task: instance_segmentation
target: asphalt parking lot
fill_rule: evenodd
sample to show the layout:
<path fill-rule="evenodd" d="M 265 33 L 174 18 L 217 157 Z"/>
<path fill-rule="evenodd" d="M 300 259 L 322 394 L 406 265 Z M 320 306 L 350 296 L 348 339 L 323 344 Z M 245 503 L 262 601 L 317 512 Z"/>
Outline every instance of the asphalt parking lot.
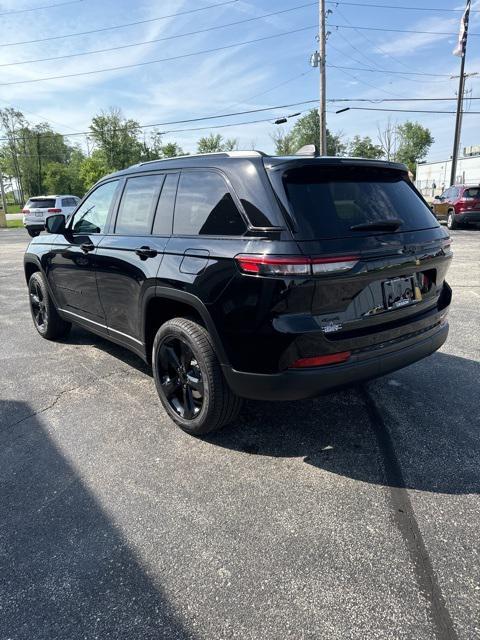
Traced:
<path fill-rule="evenodd" d="M 247 403 L 236 425 L 204 440 L 191 438 L 172 425 L 160 406 L 148 368 L 135 355 L 77 328 L 64 344 L 41 340 L 31 322 L 22 265 L 28 235 L 21 229 L 0 231 L 0 634 L 2 640 L 178 639 L 213 640 L 228 639 L 472 639 L 480 637 L 480 230 L 452 231 L 455 257 L 448 277 L 454 296 L 450 317 L 450 336 L 440 353 L 378 381 L 312 401 L 286 404 Z"/>

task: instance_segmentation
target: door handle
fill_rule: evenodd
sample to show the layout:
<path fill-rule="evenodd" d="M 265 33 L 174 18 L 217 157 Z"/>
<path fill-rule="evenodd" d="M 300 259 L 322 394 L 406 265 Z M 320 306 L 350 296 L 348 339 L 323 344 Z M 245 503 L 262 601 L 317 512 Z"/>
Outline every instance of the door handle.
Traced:
<path fill-rule="evenodd" d="M 93 243 L 89 242 L 85 242 L 80 245 L 81 250 L 85 253 L 87 253 L 92 251 L 95 249 L 95 245 Z"/>
<path fill-rule="evenodd" d="M 155 257 L 159 254 L 158 253 L 155 249 L 151 249 L 151 248 L 147 246 L 143 246 L 136 249 L 135 252 L 142 260 L 146 260 L 147 258 L 151 258 Z"/>

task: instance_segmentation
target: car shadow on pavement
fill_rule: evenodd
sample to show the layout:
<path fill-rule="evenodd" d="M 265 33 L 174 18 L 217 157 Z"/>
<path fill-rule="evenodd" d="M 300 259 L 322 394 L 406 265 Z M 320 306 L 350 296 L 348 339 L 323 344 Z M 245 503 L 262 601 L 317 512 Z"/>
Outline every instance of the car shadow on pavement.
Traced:
<path fill-rule="evenodd" d="M 171 638 L 190 639 L 195 637 L 183 627 L 159 587 L 151 581 L 120 531 L 109 518 L 77 472 L 64 456 L 27 403 L 13 402 L 0 402 L 0 637 L 21 640 L 67 638 L 71 640 L 96 638 L 118 640 Z"/>
<path fill-rule="evenodd" d="M 94 347 L 109 354 L 122 361 L 126 364 L 133 367 L 142 373 L 152 375 L 151 367 L 144 362 L 140 357 L 125 347 L 116 344 L 103 337 L 99 336 L 80 327 L 73 325 L 71 331 L 65 340 L 65 344 L 81 346 L 81 345 Z"/>
<path fill-rule="evenodd" d="M 301 402 L 247 402 L 236 423 L 206 438 L 212 444 L 254 455 L 290 458 L 300 457 L 308 464 L 336 475 L 364 482 L 404 487 L 422 491 L 452 494 L 480 493 L 480 438 L 478 381 L 480 377 L 480 363 L 442 353 L 437 353 L 427 359 L 385 378 L 315 399 Z M 386 467 L 393 464 L 401 469 L 399 477 L 393 479 Z"/>

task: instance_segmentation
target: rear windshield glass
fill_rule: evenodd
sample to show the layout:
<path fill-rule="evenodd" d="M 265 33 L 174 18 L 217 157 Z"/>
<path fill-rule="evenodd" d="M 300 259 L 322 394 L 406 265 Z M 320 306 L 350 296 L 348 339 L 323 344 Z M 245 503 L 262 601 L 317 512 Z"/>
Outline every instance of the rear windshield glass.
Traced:
<path fill-rule="evenodd" d="M 480 197 L 480 187 L 476 187 L 478 188 L 469 188 L 464 191 L 463 196 L 464 197 L 471 198 L 475 198 L 479 199 Z"/>
<path fill-rule="evenodd" d="M 26 208 L 55 208 L 55 199 L 36 199 L 34 198 L 29 200 L 27 203 Z"/>
<path fill-rule="evenodd" d="M 302 166 L 285 171 L 283 175 L 283 185 L 298 228 L 299 235 L 302 239 L 319 238 L 349 237 L 379 232 L 370 230 L 352 230 L 353 226 L 399 218 L 403 223 L 397 228 L 398 232 L 422 229 L 439 226 L 433 214 L 411 187 L 407 178 L 397 171 L 385 170 L 376 168 L 343 166 L 338 168 L 311 166 Z"/>

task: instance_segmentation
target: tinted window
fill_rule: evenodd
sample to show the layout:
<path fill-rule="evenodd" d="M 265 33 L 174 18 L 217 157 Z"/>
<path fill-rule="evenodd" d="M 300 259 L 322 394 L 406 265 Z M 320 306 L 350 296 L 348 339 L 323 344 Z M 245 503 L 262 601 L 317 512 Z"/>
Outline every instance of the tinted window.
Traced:
<path fill-rule="evenodd" d="M 480 187 L 475 187 L 477 188 L 471 188 L 465 189 L 464 194 L 463 192 L 463 197 L 470 198 L 474 198 L 479 199 L 480 197 Z"/>
<path fill-rule="evenodd" d="M 65 207 L 75 207 L 77 203 L 76 199 L 72 198 L 63 198 L 62 201 L 62 206 Z"/>
<path fill-rule="evenodd" d="M 369 231 L 354 231 L 350 228 L 356 225 L 393 219 L 400 219 L 402 224 L 397 231 L 403 231 L 434 227 L 438 225 L 432 213 L 415 192 L 406 178 L 401 174 L 387 170 L 353 167 L 336 168 L 312 166 L 306 166 L 286 171 L 283 176 L 283 183 L 299 229 L 299 234 L 303 239 L 356 236 Z"/>
<path fill-rule="evenodd" d="M 112 181 L 103 184 L 93 191 L 82 204 L 75 214 L 73 224 L 73 232 L 92 234 L 93 233 L 102 233 L 104 230 L 109 210 L 119 181 Z"/>
<path fill-rule="evenodd" d="M 164 179 L 164 175 L 160 174 L 155 175 L 141 176 L 128 179 L 124 190 L 119 208 L 115 229 L 115 233 L 127 235 L 132 234 L 138 234 L 145 235 L 151 233 L 153 217 L 161 187 Z"/>
<path fill-rule="evenodd" d="M 205 171 L 192 172 L 183 172 L 180 178 L 175 208 L 174 231 L 177 234 L 194 235 L 198 234 L 217 235 L 241 235 L 246 231 L 246 227 L 223 178 L 217 173 Z"/>
<path fill-rule="evenodd" d="M 26 208 L 43 208 L 41 209 L 55 208 L 56 203 L 55 199 L 46 199 L 44 198 L 40 199 L 32 198 L 27 201 Z"/>
<path fill-rule="evenodd" d="M 170 235 L 172 232 L 172 221 L 179 174 L 167 174 L 165 178 L 157 208 L 153 230 L 153 233 L 159 235 Z"/>

